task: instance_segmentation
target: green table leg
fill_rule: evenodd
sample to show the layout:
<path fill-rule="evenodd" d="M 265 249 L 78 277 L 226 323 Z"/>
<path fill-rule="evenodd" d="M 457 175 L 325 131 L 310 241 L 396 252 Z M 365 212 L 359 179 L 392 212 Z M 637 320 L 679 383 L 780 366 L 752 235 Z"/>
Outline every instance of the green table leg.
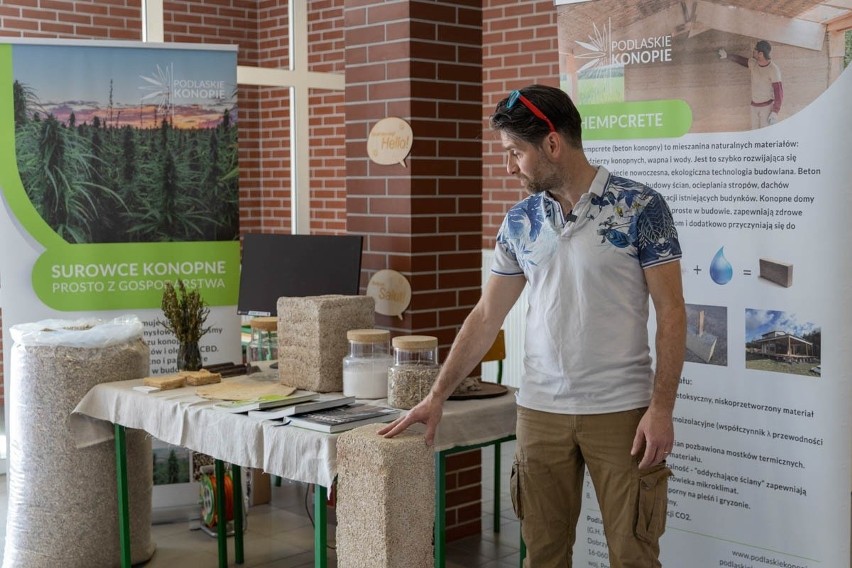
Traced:
<path fill-rule="evenodd" d="M 493 532 L 499 533 L 501 524 L 500 513 L 501 472 L 501 443 L 497 442 L 494 446 L 494 454 L 493 497 L 494 506 L 493 511 Z"/>
<path fill-rule="evenodd" d="M 217 458 L 214 463 L 214 467 L 216 482 L 216 500 L 217 532 L 218 550 L 219 568 L 227 568 L 228 564 L 227 543 L 226 495 L 225 492 L 225 472 L 224 463 Z"/>
<path fill-rule="evenodd" d="M 445 568 L 445 563 L 446 495 L 446 471 L 445 452 L 438 452 L 436 457 L 435 466 L 435 509 L 434 532 L 434 564 L 435 568 Z"/>
<path fill-rule="evenodd" d="M 315 568 L 327 568 L 328 563 L 327 552 L 327 488 L 320 485 L 314 485 L 315 539 L 314 537 L 315 560 L 314 564 Z"/>
<path fill-rule="evenodd" d="M 119 536 L 121 563 L 121 568 L 131 568 L 130 532 L 128 482 L 126 456 L 126 430 L 124 426 L 114 423 L 114 431 L 116 458 L 116 470 L 118 498 Z"/>
<path fill-rule="evenodd" d="M 234 502 L 233 503 L 234 523 L 235 539 L 234 543 L 235 547 L 235 560 L 236 564 L 244 564 L 244 558 L 243 535 L 244 537 L 243 516 L 242 483 L 241 476 L 241 467 L 233 463 L 231 468 L 232 474 Z"/>
<path fill-rule="evenodd" d="M 499 448 L 501 443 L 515 440 L 515 434 L 506 437 L 478 444 L 457 447 L 437 452 L 435 463 L 435 509 L 434 532 L 434 568 L 445 568 L 446 538 L 446 456 L 452 454 L 466 452 L 495 444 L 495 485 L 499 484 L 499 469 L 500 453 Z M 495 532 L 499 532 L 499 489 L 495 486 Z"/>

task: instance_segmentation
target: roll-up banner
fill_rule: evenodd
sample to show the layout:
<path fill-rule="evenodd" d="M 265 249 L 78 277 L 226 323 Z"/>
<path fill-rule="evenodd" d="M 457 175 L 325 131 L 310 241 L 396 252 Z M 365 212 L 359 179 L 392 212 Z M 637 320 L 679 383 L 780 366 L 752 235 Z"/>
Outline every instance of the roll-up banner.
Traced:
<path fill-rule="evenodd" d="M 196 288 L 211 308 L 207 323 L 210 329 L 200 342 L 205 363 L 240 361 L 240 322 L 236 312 L 240 268 L 239 247 L 236 79 L 237 47 L 129 42 L 34 41 L 3 39 L 0 50 L 0 303 L 3 318 L 5 362 L 12 343 L 7 331 L 14 324 L 45 319 L 110 318 L 126 314 L 136 314 L 145 324 L 145 337 L 151 348 L 151 374 L 162 374 L 176 370 L 177 339 L 160 324 L 164 284 L 181 279 L 189 289 Z"/>
<path fill-rule="evenodd" d="M 850 421 L 852 350 L 850 285 L 852 259 L 844 235 L 852 203 L 852 111 L 852 73 L 846 68 L 852 55 L 852 8 L 848 3 L 809 1 L 792 2 L 642 1 L 598 0 L 557 3 L 561 86 L 575 100 L 582 115 L 584 146 L 591 161 L 656 188 L 668 199 L 679 232 L 688 323 L 687 350 L 675 411 L 675 447 L 667 463 L 675 475 L 670 480 L 661 560 L 664 566 L 821 568 L 849 566 L 852 436 Z M 610 566 L 600 511 L 589 481 L 575 546 L 574 567 L 602 568 Z"/>

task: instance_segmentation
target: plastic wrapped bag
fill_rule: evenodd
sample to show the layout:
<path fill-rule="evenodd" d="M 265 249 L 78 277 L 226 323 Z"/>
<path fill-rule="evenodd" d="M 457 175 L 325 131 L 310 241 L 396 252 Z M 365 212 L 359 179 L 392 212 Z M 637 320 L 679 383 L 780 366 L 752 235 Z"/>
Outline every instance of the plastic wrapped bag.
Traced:
<path fill-rule="evenodd" d="M 148 375 L 150 354 L 143 337 L 143 324 L 134 316 L 125 316 L 108 321 L 93 319 L 65 320 L 46 320 L 12 326 L 10 333 L 12 338 L 10 384 L 8 391 L 10 448 L 8 480 L 8 515 L 3 567 L 8 568 L 111 567 L 120 565 L 117 492 L 114 444 L 107 442 L 78 449 L 67 424 L 70 414 L 86 393 L 98 383 L 137 379 Z M 155 550 L 150 537 L 152 478 L 151 438 L 143 431 L 128 430 L 126 439 L 130 507 L 132 560 L 134 564 L 148 560 Z"/>

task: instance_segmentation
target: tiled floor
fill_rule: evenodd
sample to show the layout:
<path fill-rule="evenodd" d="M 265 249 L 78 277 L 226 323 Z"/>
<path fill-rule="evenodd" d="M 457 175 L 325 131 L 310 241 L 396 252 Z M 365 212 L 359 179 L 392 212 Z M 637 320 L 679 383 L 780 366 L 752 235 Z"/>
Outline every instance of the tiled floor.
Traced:
<path fill-rule="evenodd" d="M 307 494 L 307 485 L 284 481 L 280 487 L 273 486 L 271 503 L 249 508 L 245 538 L 245 562 L 242 566 L 249 568 L 313 568 L 313 550 L 312 497 Z M 508 490 L 508 475 L 515 442 L 503 444 L 501 495 L 501 531 L 495 534 L 492 529 L 493 451 L 490 447 L 483 449 L 482 522 L 482 534 L 448 543 L 446 568 L 517 568 L 519 564 L 519 526 L 512 510 Z M 153 525 L 151 534 L 157 550 L 151 560 L 142 566 L 147 568 L 218 568 L 217 541 L 202 530 L 193 528 L 185 522 Z M 2 520 L 2 545 L 5 545 L 7 500 L 8 500 L 6 476 L 0 477 L 0 513 Z M 336 568 L 337 562 L 334 546 L 334 511 L 329 509 L 329 568 Z M 236 566 L 234 560 L 233 539 L 228 540 L 229 566 Z"/>

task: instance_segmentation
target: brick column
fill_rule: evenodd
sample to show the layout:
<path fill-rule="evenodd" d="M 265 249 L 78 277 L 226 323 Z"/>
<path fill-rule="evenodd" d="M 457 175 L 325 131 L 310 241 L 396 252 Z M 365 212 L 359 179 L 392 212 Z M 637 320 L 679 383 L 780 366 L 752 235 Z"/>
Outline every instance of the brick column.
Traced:
<path fill-rule="evenodd" d="M 392 330 L 393 335 L 422 334 L 438 336 L 442 360 L 460 326 L 481 294 L 482 190 L 482 10 L 480 1 L 393 1 L 345 0 L 347 231 L 366 236 L 362 263 L 366 279 L 380 269 L 393 269 L 405 275 L 412 287 L 412 300 L 402 319 L 377 315 L 376 326 Z M 369 160 L 366 149 L 370 129 L 381 119 L 393 116 L 408 120 L 413 132 L 413 147 L 405 165 L 378 165 Z M 466 521 L 463 535 L 453 526 L 447 533 L 459 537 L 480 532 L 479 516 L 474 521 Z M 482 490 L 469 491 L 479 503 Z M 457 506 L 470 508 L 471 500 Z"/>

